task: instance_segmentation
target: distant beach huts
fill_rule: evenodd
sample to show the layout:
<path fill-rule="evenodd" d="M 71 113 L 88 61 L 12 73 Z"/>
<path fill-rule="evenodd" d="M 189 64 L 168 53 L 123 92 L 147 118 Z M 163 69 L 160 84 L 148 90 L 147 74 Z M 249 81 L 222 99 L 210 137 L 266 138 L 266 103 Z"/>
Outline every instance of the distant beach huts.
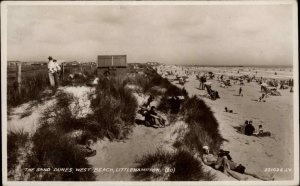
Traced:
<path fill-rule="evenodd" d="M 148 62 L 145 64 L 152 66 L 157 66 L 161 64 L 157 62 L 156 62 Z"/>
<path fill-rule="evenodd" d="M 125 77 L 127 72 L 127 56 L 125 55 L 98 55 L 97 60 L 97 72 L 98 76 L 116 76 Z"/>

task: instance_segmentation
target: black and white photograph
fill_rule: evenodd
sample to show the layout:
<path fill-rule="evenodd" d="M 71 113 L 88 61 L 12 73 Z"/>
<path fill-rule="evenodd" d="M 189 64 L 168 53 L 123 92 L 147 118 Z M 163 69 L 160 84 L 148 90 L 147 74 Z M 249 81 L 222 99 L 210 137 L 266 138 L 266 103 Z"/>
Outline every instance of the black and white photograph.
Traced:
<path fill-rule="evenodd" d="M 298 13 L 297 0 L 275 1 L 256 1 L 48 1 L 1 1 L 1 35 L 2 179 L 3 185 L 54 185 L 59 184 L 90 185 L 109 184 L 124 185 L 128 184 L 169 185 L 299 185 L 299 150 Z"/>

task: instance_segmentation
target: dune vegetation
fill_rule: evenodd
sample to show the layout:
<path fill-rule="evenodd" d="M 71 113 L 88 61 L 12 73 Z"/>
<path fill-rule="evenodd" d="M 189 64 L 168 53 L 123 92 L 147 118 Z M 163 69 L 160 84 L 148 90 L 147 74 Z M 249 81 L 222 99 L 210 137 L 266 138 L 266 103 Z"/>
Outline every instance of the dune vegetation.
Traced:
<path fill-rule="evenodd" d="M 202 147 L 206 145 L 210 146 L 212 151 L 216 153 L 219 150 L 222 143 L 225 139 L 221 135 L 219 131 L 219 125 L 210 108 L 205 103 L 203 100 L 195 96 L 190 98 L 184 88 L 182 89 L 170 83 L 167 79 L 163 78 L 153 69 L 146 68 L 143 76 L 147 78 L 138 78 L 138 82 L 132 82 L 141 87 L 144 93 L 159 97 L 160 101 L 157 109 L 167 114 L 168 118 L 172 121 L 175 121 L 179 119 L 183 120 L 188 126 L 188 130 L 183 139 L 179 141 L 175 141 L 173 145 L 178 151 L 174 153 L 166 152 L 159 150 L 155 153 L 145 155 L 141 159 L 137 160 L 139 167 L 143 167 L 150 168 L 154 166 L 164 167 L 173 166 L 177 170 L 174 174 L 166 173 L 161 175 L 151 172 L 138 172 L 134 174 L 136 180 L 167 180 L 171 181 L 176 180 L 213 180 L 214 175 L 203 171 L 202 166 L 198 160 L 194 159 L 193 155 L 194 149 L 202 156 Z M 184 97 L 178 114 L 170 114 L 171 106 L 169 98 L 173 96 L 182 96 Z M 153 87 L 159 87 L 158 90 L 165 89 L 163 92 L 157 91 L 153 91 Z"/>
<path fill-rule="evenodd" d="M 173 145 L 177 150 L 174 152 L 170 152 L 159 150 L 152 154 L 146 154 L 137 160 L 138 167 L 150 168 L 154 166 L 159 166 L 162 168 L 175 167 L 176 171 L 171 174 L 167 172 L 159 174 L 149 172 L 145 173 L 140 172 L 133 175 L 134 179 L 139 180 L 168 180 L 172 181 L 179 180 L 213 180 L 213 175 L 204 171 L 201 163 L 193 155 L 192 150 L 197 149 L 201 155 L 201 149 L 203 145 L 209 145 L 214 152 L 218 151 L 224 139 L 221 136 L 218 129 L 218 123 L 209 107 L 200 99 L 196 97 L 190 98 L 185 90 L 178 87 L 170 83 L 167 79 L 163 78 L 151 67 L 145 66 L 141 74 L 137 73 L 124 79 L 99 77 L 98 85 L 94 88 L 94 92 L 89 97 L 91 103 L 90 106 L 92 112 L 83 117 L 76 117 L 80 109 L 77 98 L 62 91 L 58 91 L 55 96 L 56 103 L 45 110 L 40 118 L 36 132 L 30 135 L 21 131 L 8 133 L 8 146 L 9 178 L 13 180 L 40 180 L 89 181 L 97 179 L 92 172 L 76 172 L 76 168 L 91 167 L 86 158 L 88 156 L 83 149 L 88 140 L 95 142 L 102 139 L 107 138 L 112 141 L 117 140 L 126 140 L 135 125 L 135 118 L 138 107 L 137 101 L 133 94 L 134 90 L 127 86 L 132 84 L 140 88 L 138 93 L 146 95 L 152 95 L 160 99 L 157 109 L 168 116 L 171 122 L 178 120 L 184 121 L 188 126 L 188 131 L 181 141 L 175 141 Z M 14 174 L 19 166 L 24 167 L 72 168 L 72 171 L 50 172 L 22 172 L 22 176 L 16 177 Z M 178 113 L 174 114 L 170 112 L 171 108 L 169 98 L 175 96 L 180 96 L 184 98 L 182 102 Z M 95 75 L 91 73 L 83 79 L 78 78 L 78 85 L 86 84 L 89 79 Z M 27 149 L 22 158 L 20 162 L 20 151 Z M 72 108 L 70 104 L 76 104 Z M 74 85 L 74 81 L 70 83 Z"/>

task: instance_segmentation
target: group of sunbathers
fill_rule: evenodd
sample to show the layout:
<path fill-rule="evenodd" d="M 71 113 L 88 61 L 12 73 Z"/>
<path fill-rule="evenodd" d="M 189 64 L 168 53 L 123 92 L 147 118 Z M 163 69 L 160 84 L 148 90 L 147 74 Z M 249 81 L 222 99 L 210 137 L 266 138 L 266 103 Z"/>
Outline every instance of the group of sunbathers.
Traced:
<path fill-rule="evenodd" d="M 252 120 L 246 120 L 244 125 L 242 126 L 241 127 L 241 132 L 246 135 L 250 136 L 253 135 L 258 137 L 271 136 L 271 133 L 268 131 L 264 131 L 261 124 L 260 126 L 259 124 L 257 131 L 255 128 L 252 123 Z"/>
<path fill-rule="evenodd" d="M 202 158 L 199 158 L 199 154 L 194 150 L 194 157 L 201 161 L 206 165 L 210 166 L 214 169 L 218 170 L 229 176 L 229 175 L 238 180 L 245 180 L 249 179 L 236 173 L 238 173 L 246 175 L 249 175 L 261 180 L 266 181 L 274 180 L 274 178 L 270 177 L 261 176 L 254 173 L 252 173 L 248 171 L 246 171 L 246 167 L 233 161 L 232 156 L 231 158 L 230 153 L 231 152 L 220 149 L 217 155 L 216 155 L 210 152 L 210 150 L 208 146 L 203 146 Z"/>

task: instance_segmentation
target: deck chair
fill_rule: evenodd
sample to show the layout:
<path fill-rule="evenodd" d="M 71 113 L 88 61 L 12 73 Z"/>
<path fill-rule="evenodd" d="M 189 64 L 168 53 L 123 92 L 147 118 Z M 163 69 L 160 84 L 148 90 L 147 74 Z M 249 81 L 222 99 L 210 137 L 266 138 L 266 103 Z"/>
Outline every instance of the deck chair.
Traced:
<path fill-rule="evenodd" d="M 223 85 L 227 86 L 231 86 L 230 81 L 231 80 L 227 80 L 222 82 L 225 84 Z"/>

